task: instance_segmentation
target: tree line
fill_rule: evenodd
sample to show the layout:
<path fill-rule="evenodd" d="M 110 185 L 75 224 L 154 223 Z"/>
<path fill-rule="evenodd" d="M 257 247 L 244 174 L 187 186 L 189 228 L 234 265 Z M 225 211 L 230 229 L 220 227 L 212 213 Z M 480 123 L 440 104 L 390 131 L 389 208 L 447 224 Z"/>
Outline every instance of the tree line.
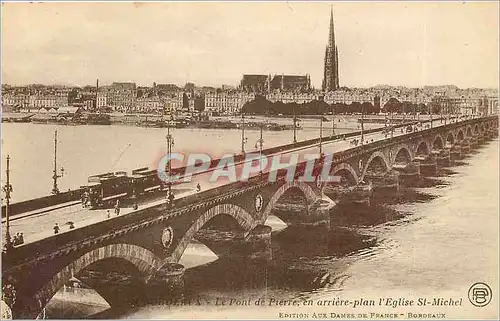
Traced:
<path fill-rule="evenodd" d="M 377 114 L 381 112 L 414 114 L 418 113 L 423 114 L 427 114 L 432 111 L 435 115 L 440 113 L 440 108 L 439 104 L 431 103 L 428 106 L 422 103 L 418 104 L 407 102 L 399 102 L 396 98 L 391 98 L 381 109 L 378 103 L 375 105 L 369 102 L 352 102 L 351 104 L 337 103 L 331 105 L 323 101 L 315 100 L 304 103 L 284 103 L 280 101 L 274 103 L 261 96 L 257 96 L 255 99 L 244 104 L 242 108 L 243 113 L 251 115 L 266 115 L 270 116 L 277 115 L 300 115 L 337 114 L 357 114 L 361 113 L 368 114 Z"/>

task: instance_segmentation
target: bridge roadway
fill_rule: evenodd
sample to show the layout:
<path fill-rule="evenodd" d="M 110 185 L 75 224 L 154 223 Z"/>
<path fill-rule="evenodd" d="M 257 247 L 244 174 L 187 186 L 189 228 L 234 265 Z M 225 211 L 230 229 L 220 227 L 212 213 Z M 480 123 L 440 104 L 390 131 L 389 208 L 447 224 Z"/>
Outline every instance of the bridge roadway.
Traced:
<path fill-rule="evenodd" d="M 75 201 L 42 209 L 39 209 L 21 214 L 12 218 L 10 222 L 10 226 L 11 236 L 22 232 L 24 237 L 24 244 L 17 246 L 22 246 L 51 236 L 54 232 L 53 228 L 56 222 L 60 228 L 60 234 L 70 231 L 67 222 L 73 222 L 76 229 L 91 225 L 106 220 L 112 220 L 116 217 L 113 208 L 107 209 L 92 209 L 82 208 L 81 202 L 73 202 Z M 220 179 L 215 182 L 210 182 L 209 179 L 214 169 L 210 169 L 205 172 L 193 175 L 192 181 L 173 186 L 173 190 L 176 200 L 197 193 L 196 188 L 198 182 L 204 191 L 219 187 L 227 184 L 227 179 Z M 120 215 L 134 215 L 137 211 L 160 205 L 166 202 L 166 195 L 158 195 L 157 197 L 151 198 L 144 202 L 138 204 L 139 206 L 138 210 L 134 210 L 130 207 L 121 208 Z M 326 142 L 322 142 L 323 151 L 336 152 L 344 151 L 354 147 L 350 141 L 355 137 L 351 137 L 345 140 L 340 139 Z M 319 143 L 304 147 L 290 149 L 278 154 L 289 154 L 293 152 L 299 152 L 302 154 L 317 154 L 319 158 Z M 386 139 L 392 139 L 385 137 L 381 130 L 373 133 L 364 135 L 365 141 L 374 142 Z M 240 173 L 244 162 L 235 163 L 236 169 L 236 173 Z M 438 127 L 445 124 L 437 119 L 433 121 L 433 127 Z M 399 129 L 394 131 L 393 137 L 404 135 Z M 2 237 L 5 237 L 5 225 L 2 229 Z M 259 149 L 247 152 L 258 153 Z M 323 139 L 328 139 L 328 136 L 324 136 Z M 108 210 L 111 216 L 108 219 Z M 3 224 L 5 224 L 5 219 L 2 220 Z M 255 174 L 250 177 L 258 175 L 259 174 Z"/>

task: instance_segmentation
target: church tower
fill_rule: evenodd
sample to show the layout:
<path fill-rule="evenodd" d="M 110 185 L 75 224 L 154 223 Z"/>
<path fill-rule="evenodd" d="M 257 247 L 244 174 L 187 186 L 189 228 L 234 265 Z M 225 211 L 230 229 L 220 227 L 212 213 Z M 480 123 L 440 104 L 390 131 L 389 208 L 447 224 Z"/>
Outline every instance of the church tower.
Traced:
<path fill-rule="evenodd" d="M 322 84 L 322 88 L 324 92 L 335 90 L 339 88 L 338 59 L 338 49 L 335 42 L 334 24 L 333 17 L 333 9 L 331 9 L 329 39 L 327 47 L 326 46 L 324 65 L 324 78 Z"/>

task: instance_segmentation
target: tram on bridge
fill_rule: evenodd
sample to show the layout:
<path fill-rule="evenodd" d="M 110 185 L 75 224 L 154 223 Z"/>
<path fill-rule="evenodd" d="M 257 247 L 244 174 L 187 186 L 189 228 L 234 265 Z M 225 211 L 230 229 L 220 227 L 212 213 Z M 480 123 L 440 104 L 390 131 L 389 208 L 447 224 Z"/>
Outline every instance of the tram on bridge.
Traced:
<path fill-rule="evenodd" d="M 146 167 L 133 170 L 129 177 L 126 172 L 121 171 L 117 172 L 112 172 L 90 176 L 86 185 L 80 186 L 83 191 L 81 199 L 84 208 L 94 209 L 112 206 L 117 200 L 128 199 L 132 200 L 144 194 L 162 190 L 164 184 L 159 178 L 157 174 L 157 170 L 150 169 Z"/>

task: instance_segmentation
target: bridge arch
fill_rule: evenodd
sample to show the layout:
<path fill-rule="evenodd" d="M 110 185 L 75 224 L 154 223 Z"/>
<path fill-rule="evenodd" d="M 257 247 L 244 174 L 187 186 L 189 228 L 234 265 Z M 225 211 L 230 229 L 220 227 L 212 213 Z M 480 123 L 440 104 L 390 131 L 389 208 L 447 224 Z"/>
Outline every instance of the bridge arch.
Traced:
<path fill-rule="evenodd" d="M 39 310 L 36 314 L 40 312 L 55 294 L 74 276 L 93 264 L 108 259 L 122 259 L 132 264 L 140 274 L 145 276 L 150 275 L 157 271 L 161 266 L 161 260 L 152 252 L 142 247 L 130 244 L 111 244 L 91 251 L 86 253 L 65 267 L 53 276 L 50 281 L 45 284 L 33 297 L 34 301 L 39 303 Z"/>
<path fill-rule="evenodd" d="M 467 126 L 466 135 L 467 137 L 471 137 L 473 136 L 472 134 L 472 130 L 471 126 Z"/>
<path fill-rule="evenodd" d="M 387 159 L 384 154 L 379 151 L 375 151 L 368 159 L 364 168 L 362 178 L 364 178 L 366 174 L 369 170 L 375 169 L 381 169 L 385 173 L 389 171 L 391 167 L 390 163 Z"/>
<path fill-rule="evenodd" d="M 394 155 L 394 157 L 392 161 L 393 165 L 395 163 L 402 163 L 407 164 L 411 162 L 412 160 L 412 154 L 410 150 L 405 146 L 403 146 L 399 148 L 399 149 Z"/>
<path fill-rule="evenodd" d="M 455 142 L 455 138 L 452 132 L 450 131 L 446 137 L 446 146 L 453 146 Z"/>
<path fill-rule="evenodd" d="M 456 135 L 456 139 L 458 142 L 462 142 L 460 141 L 464 140 L 464 133 L 462 129 L 459 129 L 457 134 Z"/>
<path fill-rule="evenodd" d="M 309 185 L 304 182 L 294 180 L 290 182 L 285 182 L 273 195 L 270 200 L 262 214 L 261 219 L 262 222 L 265 222 L 272 210 L 276 205 L 281 197 L 290 189 L 299 189 L 303 193 L 305 198 L 308 202 L 311 200 L 316 200 L 317 196 L 313 189 Z"/>
<path fill-rule="evenodd" d="M 428 144 L 426 141 L 421 141 L 417 146 L 415 151 L 415 155 L 418 156 L 427 156 L 430 152 Z"/>
<path fill-rule="evenodd" d="M 347 163 L 343 163 L 336 165 L 331 171 L 331 175 L 334 176 L 341 176 L 347 180 L 350 186 L 351 185 L 356 185 L 359 181 L 358 175 L 351 165 Z"/>
<path fill-rule="evenodd" d="M 444 141 L 441 135 L 437 134 L 434 139 L 432 144 L 432 148 L 433 150 L 438 149 L 438 150 L 444 148 Z"/>
<path fill-rule="evenodd" d="M 222 215 L 227 215 L 233 218 L 236 222 L 243 230 L 248 231 L 255 227 L 256 223 L 252 216 L 244 209 L 237 205 L 226 203 L 224 204 L 219 204 L 209 209 L 196 220 L 188 229 L 179 241 L 175 249 L 170 256 L 164 262 L 178 262 L 180 259 L 186 248 L 193 239 L 198 231 L 208 222 L 217 216 Z"/>

